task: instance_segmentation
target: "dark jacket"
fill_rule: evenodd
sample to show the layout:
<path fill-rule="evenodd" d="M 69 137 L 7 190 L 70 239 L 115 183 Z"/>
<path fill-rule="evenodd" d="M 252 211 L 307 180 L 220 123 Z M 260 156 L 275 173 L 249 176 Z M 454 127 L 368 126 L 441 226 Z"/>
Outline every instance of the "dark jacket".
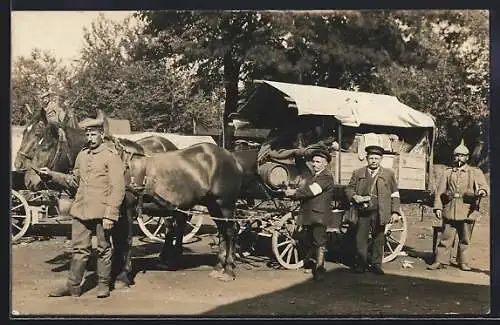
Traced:
<path fill-rule="evenodd" d="M 443 210 L 443 217 L 450 220 L 467 220 L 465 219 L 475 220 L 479 213 L 479 206 L 477 206 L 477 201 L 472 202 L 464 202 L 464 193 L 478 194 L 479 190 L 484 190 L 487 194 L 489 189 L 483 172 L 478 168 L 469 165 L 465 165 L 461 168 L 447 168 L 441 178 L 436 191 L 434 206 L 435 210 Z M 443 194 L 449 195 L 449 199 L 443 202 Z"/>
<path fill-rule="evenodd" d="M 311 225 L 315 223 L 326 224 L 328 219 L 333 216 L 331 205 L 333 197 L 334 185 L 333 178 L 327 169 L 326 169 L 307 180 L 303 186 L 299 188 L 291 198 L 297 200 L 301 200 L 300 215 L 297 221 L 299 225 Z"/>
<path fill-rule="evenodd" d="M 390 223 L 391 214 L 394 213 L 400 214 L 400 197 L 394 172 L 390 169 L 379 167 L 377 182 L 376 186 L 378 198 L 378 211 L 380 218 L 380 224 L 383 225 Z M 364 196 L 369 194 L 370 175 L 367 166 L 356 170 L 353 173 L 349 183 L 345 190 L 346 195 L 349 201 L 354 203 L 353 196 L 357 194 Z"/>

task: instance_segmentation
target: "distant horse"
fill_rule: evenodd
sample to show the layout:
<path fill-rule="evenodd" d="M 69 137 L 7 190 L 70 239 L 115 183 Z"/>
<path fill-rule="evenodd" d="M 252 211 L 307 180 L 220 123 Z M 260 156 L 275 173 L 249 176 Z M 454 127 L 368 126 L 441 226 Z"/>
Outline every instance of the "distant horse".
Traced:
<path fill-rule="evenodd" d="M 115 248 L 123 266 L 116 280 L 131 283 L 131 258 L 130 254 L 132 242 L 131 228 L 133 219 L 137 216 L 137 208 L 147 201 L 153 202 L 169 215 L 173 215 L 178 223 L 174 236 L 168 226 L 163 249 L 160 258 L 165 259 L 177 257 L 182 250 L 182 240 L 177 240 L 175 250 L 172 243 L 173 237 L 182 238 L 186 215 L 182 211 L 196 205 L 205 205 L 215 220 L 224 245 L 220 245 L 219 262 L 211 275 L 223 280 L 234 279 L 234 243 L 237 232 L 237 224 L 234 219 L 234 208 L 243 180 L 243 170 L 236 158 L 227 151 L 214 145 L 206 143 L 196 145 L 180 150 L 152 154 L 146 158 L 144 152 L 164 151 L 168 146 L 161 137 L 149 138 L 138 144 L 128 140 L 111 138 L 116 143 L 123 160 L 127 162 L 130 179 L 139 185 L 144 184 L 144 191 L 141 195 L 131 189 L 127 191 L 121 211 L 126 217 L 122 217 L 113 230 L 113 238 L 116 242 Z M 16 169 L 25 170 L 25 182 L 28 189 L 39 190 L 42 182 L 39 176 L 29 167 L 40 168 L 46 166 L 53 170 L 67 173 L 73 166 L 78 152 L 83 148 L 85 141 L 84 131 L 51 123 L 47 119 L 43 109 L 32 117 L 25 130 L 20 148 L 15 163 Z"/>

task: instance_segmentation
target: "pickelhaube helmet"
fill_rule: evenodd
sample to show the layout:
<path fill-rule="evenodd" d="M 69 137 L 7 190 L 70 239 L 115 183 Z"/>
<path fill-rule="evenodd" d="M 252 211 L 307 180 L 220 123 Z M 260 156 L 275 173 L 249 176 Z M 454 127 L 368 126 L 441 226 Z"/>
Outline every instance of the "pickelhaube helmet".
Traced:
<path fill-rule="evenodd" d="M 469 154 L 469 150 L 468 149 L 464 144 L 464 140 L 462 139 L 461 143 L 454 149 L 453 154 L 454 155 L 460 154 L 464 155 L 468 155 Z"/>

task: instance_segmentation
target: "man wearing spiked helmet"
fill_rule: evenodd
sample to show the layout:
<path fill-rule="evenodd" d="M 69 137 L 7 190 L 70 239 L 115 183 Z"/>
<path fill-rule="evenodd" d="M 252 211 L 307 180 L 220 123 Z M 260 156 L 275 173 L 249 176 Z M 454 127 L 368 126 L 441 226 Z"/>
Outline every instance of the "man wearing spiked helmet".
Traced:
<path fill-rule="evenodd" d="M 463 271 L 470 271 L 468 251 L 474 223 L 479 214 L 479 199 L 488 195 L 488 186 L 483 172 L 478 168 L 468 165 L 469 151 L 463 141 L 453 150 L 453 166 L 446 169 L 439 182 L 435 195 L 434 209 L 435 215 L 438 219 L 442 220 L 444 229 L 437 250 L 436 261 L 427 268 L 431 270 L 446 268 L 450 261 L 450 250 L 457 232 L 459 241 L 458 246 L 457 260 L 458 264 Z"/>

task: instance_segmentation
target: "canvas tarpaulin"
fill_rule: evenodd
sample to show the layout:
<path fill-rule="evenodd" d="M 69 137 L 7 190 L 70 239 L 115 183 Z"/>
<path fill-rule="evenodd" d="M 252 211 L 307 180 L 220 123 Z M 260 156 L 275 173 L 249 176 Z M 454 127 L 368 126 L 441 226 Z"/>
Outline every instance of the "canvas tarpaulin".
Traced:
<path fill-rule="evenodd" d="M 333 88 L 286 83 L 263 80 L 255 80 L 258 85 L 255 91 L 238 111 L 238 116 L 250 120 L 260 119 L 261 121 L 268 120 L 265 124 L 270 124 L 269 118 L 273 119 L 280 118 L 276 114 L 272 116 L 271 110 L 281 110 L 280 115 L 296 114 L 301 115 L 318 115 L 333 116 L 343 125 L 347 126 L 358 127 L 363 124 L 368 125 L 385 126 L 409 128 L 415 127 L 434 128 L 435 124 L 432 116 L 416 110 L 402 103 L 394 96 L 342 90 Z M 266 104 L 265 97 L 269 98 L 278 95 L 276 91 L 289 102 L 296 103 L 290 107 L 283 99 L 279 105 L 276 99 L 271 104 Z"/>

